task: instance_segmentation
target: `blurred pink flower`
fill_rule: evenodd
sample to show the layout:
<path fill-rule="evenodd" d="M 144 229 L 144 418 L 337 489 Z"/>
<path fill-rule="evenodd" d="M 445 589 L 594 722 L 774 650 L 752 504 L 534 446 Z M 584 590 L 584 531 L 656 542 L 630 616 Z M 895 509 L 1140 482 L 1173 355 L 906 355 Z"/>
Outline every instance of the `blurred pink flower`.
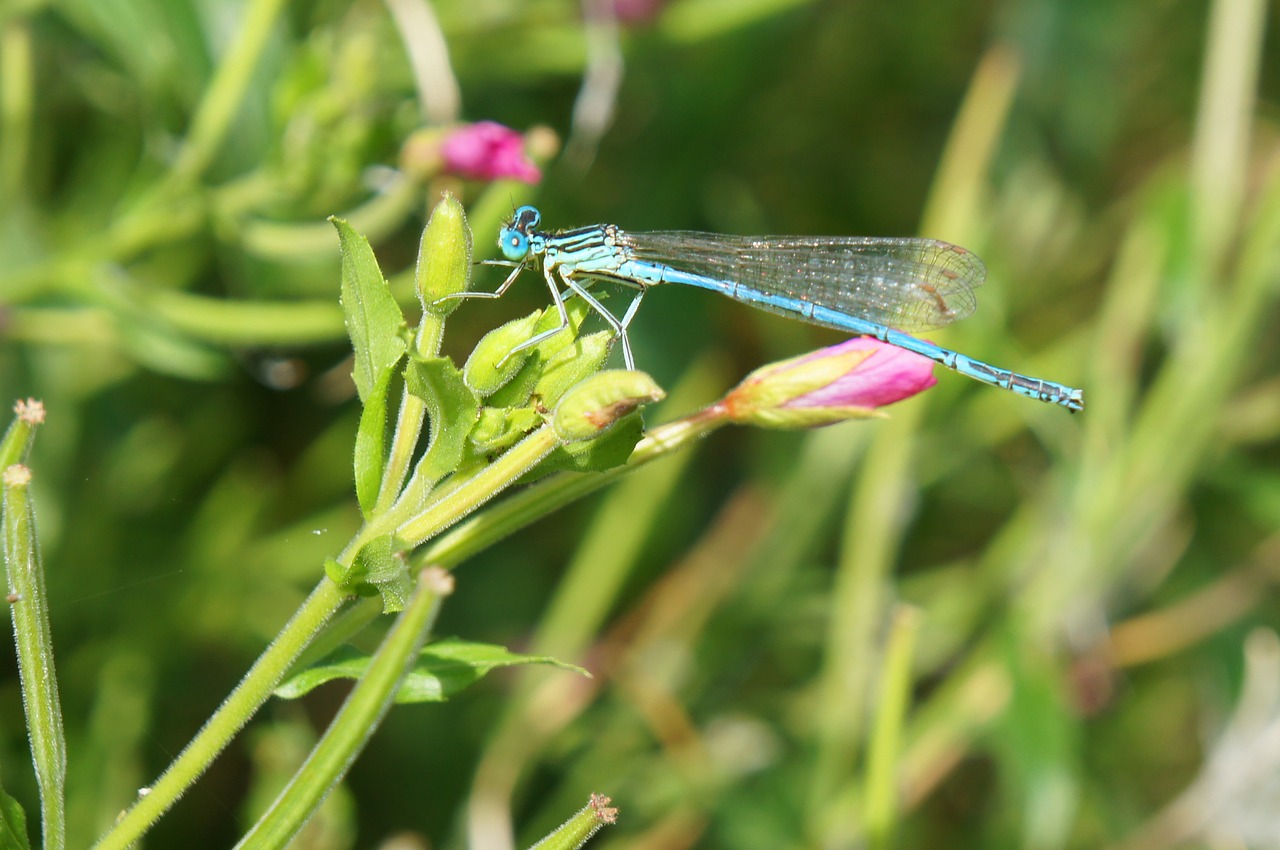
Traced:
<path fill-rule="evenodd" d="M 665 0 L 612 0 L 613 13 L 620 22 L 629 24 L 646 23 L 653 20 L 661 10 Z"/>
<path fill-rule="evenodd" d="M 767 366 L 752 373 L 726 396 L 723 403 L 730 417 L 735 421 L 769 427 L 811 427 L 875 415 L 876 409 L 916 394 L 934 385 L 933 362 L 926 358 L 868 337 L 856 337 L 845 342 L 796 358 Z"/>
<path fill-rule="evenodd" d="M 526 155 L 523 135 L 496 122 L 483 121 L 458 128 L 445 139 L 440 149 L 446 170 L 468 178 L 486 180 L 512 178 L 528 183 L 537 183 L 541 178 L 541 172 Z"/>

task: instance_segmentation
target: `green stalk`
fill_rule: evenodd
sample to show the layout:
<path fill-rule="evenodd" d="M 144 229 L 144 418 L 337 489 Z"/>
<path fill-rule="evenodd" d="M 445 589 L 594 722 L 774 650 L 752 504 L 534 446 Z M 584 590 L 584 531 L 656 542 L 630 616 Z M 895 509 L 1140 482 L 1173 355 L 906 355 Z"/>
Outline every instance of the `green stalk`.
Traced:
<path fill-rule="evenodd" d="M 530 850 L 580 850 L 602 826 L 616 824 L 618 810 L 610 806 L 611 801 L 609 797 L 593 793 L 590 797 L 588 804 L 558 828 L 535 844 Z"/>
<path fill-rule="evenodd" d="M 471 258 L 471 238 L 462 204 L 447 194 L 433 210 L 421 239 L 415 274 L 415 285 L 423 311 L 415 337 L 415 353 L 426 360 L 439 354 L 443 335 L 445 316 L 458 305 L 456 300 L 445 309 L 436 309 L 435 302 L 441 297 L 466 290 L 469 279 Z M 403 488 L 413 456 L 416 452 L 427 412 L 426 403 L 409 392 L 407 385 L 403 390 L 401 403 L 376 502 L 375 513 L 382 513 L 389 509 Z"/>
<path fill-rule="evenodd" d="M 210 164 L 221 148 L 231 123 L 242 104 L 245 92 L 275 24 L 285 5 L 285 0 L 253 0 L 245 9 L 242 25 L 236 39 L 219 64 L 216 73 L 194 115 L 183 148 L 171 175 L 183 183 L 196 179 Z"/>
<path fill-rule="evenodd" d="M 61 850 L 65 845 L 65 797 L 66 745 L 57 686 L 44 577 L 35 534 L 33 509 L 29 497 L 30 469 L 15 463 L 3 471 L 4 546 L 21 686 L 36 776 L 40 792 L 43 844 L 45 850 Z"/>
<path fill-rule="evenodd" d="M 15 418 L 0 441 L 0 470 L 6 469 L 11 465 L 26 462 L 34 436 L 36 426 L 44 421 L 44 409 L 42 403 L 34 399 L 28 399 L 16 403 L 14 410 Z"/>
<path fill-rule="evenodd" d="M 216 298 L 180 291 L 155 289 L 139 293 L 141 306 L 157 315 L 178 330 L 192 337 L 219 344 L 259 346 L 264 345 L 292 346 L 336 341 L 346 338 L 341 308 L 331 300 L 289 301 L 242 301 Z"/>
<path fill-rule="evenodd" d="M 333 227 L 326 221 L 283 222 L 251 217 L 236 220 L 238 242 L 248 253 L 264 259 L 285 263 L 313 261 L 316 256 L 328 256 L 333 250 Z M 390 186 L 352 208 L 335 214 L 368 239 L 375 243 L 393 234 L 417 208 L 422 198 L 423 187 L 417 180 L 400 175 Z"/>
<path fill-rule="evenodd" d="M 1194 197 L 1191 232 L 1206 268 L 1215 268 L 1232 243 L 1245 197 L 1253 119 L 1256 110 L 1258 75 L 1262 60 L 1267 4 L 1264 0 L 1220 0 L 1211 4 L 1206 37 L 1206 50 L 1193 143 L 1190 182 Z"/>
<path fill-rule="evenodd" d="M 545 425 L 530 434 L 491 464 L 483 468 L 465 483 L 402 524 L 396 531 L 398 539 L 410 547 L 419 545 L 445 529 L 455 524 L 498 493 L 507 488 L 549 454 L 561 442 L 550 425 Z M 386 516 L 394 517 L 397 512 L 394 507 Z"/>
<path fill-rule="evenodd" d="M 123 850 L 132 846 L 208 767 L 225 746 L 268 698 L 312 638 L 346 600 L 342 593 L 327 577 L 319 583 L 285 627 L 195 737 L 157 781 L 95 846 L 99 850 Z"/>
<path fill-rule="evenodd" d="M 899 813 L 898 759 L 902 748 L 902 732 L 910 698 L 912 681 L 912 664 L 921 618 L 920 610 L 910 606 L 899 606 L 893 615 L 880 678 L 879 700 L 868 749 L 865 814 L 865 820 L 871 847 L 880 850 L 891 847 Z"/>
<path fill-rule="evenodd" d="M 407 607 L 400 614 L 367 669 L 314 749 L 270 807 L 235 847 L 260 849 L 284 847 L 305 824 L 335 785 L 340 782 L 393 703 L 399 684 L 412 666 L 434 623 L 442 598 L 452 591 L 452 578 L 439 568 L 428 568 L 420 573 L 416 588 Z"/>
<path fill-rule="evenodd" d="M 561 473 L 542 480 L 512 495 L 470 520 L 455 525 L 414 560 L 416 567 L 430 564 L 452 569 L 468 558 L 514 532 L 611 483 L 635 468 L 676 453 L 727 422 L 721 411 L 713 407 L 652 430 L 638 445 L 626 465 L 601 473 Z M 304 660 L 322 657 L 360 631 L 381 612 L 380 600 L 366 598 L 346 611 L 308 650 Z M 680 410 L 686 400 L 705 397 L 710 387 L 719 383 L 713 368 L 703 367 L 691 371 L 668 403 Z M 468 492 L 478 482 L 467 480 L 441 494 L 441 502 L 452 499 L 455 492 Z M 355 555 L 363 544 L 378 534 L 360 536 L 343 554 L 343 562 Z M 477 505 L 488 497 L 482 492 L 472 493 L 467 499 Z"/>
<path fill-rule="evenodd" d="M 12 204 L 23 196 L 23 189 L 28 175 L 34 103 L 34 67 L 30 19 L 16 17 L 0 24 L 0 141 L 0 198 L 6 199 L 6 204 Z"/>
<path fill-rule="evenodd" d="M 611 483 L 641 466 L 681 450 L 728 422 L 721 410 L 707 409 L 651 430 L 638 444 L 626 464 L 600 473 L 560 473 L 532 485 L 464 523 L 459 524 L 438 539 L 415 561 L 452 567 L 518 530 Z"/>
<path fill-rule="evenodd" d="M 909 404 L 898 409 L 891 423 L 878 430 L 867 453 L 849 505 L 839 568 L 835 581 L 816 718 L 815 757 L 808 803 L 807 826 L 810 843 L 825 844 L 858 840 L 858 830 L 838 807 L 839 792 L 861 749 L 866 728 L 867 689 L 876 663 L 875 637 L 886 617 L 887 580 L 902 541 L 904 519 L 899 511 L 914 484 L 909 473 L 922 406 Z M 963 245 L 967 223 L 975 219 L 983 184 L 1007 120 L 1020 75 L 1016 59 L 1003 49 L 989 50 L 974 73 L 942 156 L 922 219 L 922 232 L 942 235 Z"/>
<path fill-rule="evenodd" d="M 912 436 L 919 423 L 919 405 L 899 407 L 894 419 L 873 436 L 853 489 L 845 521 L 846 534 L 831 594 L 831 616 L 826 637 L 817 712 L 817 756 L 812 774 L 811 809 L 819 833 L 835 828 L 840 838 L 849 838 L 851 827 L 843 817 L 833 818 L 828 808 L 834 804 L 861 751 L 866 731 L 866 709 L 871 679 L 878 660 L 876 639 L 885 622 L 888 578 L 901 541 L 903 519 L 900 508 L 907 500 L 910 484 L 907 473 L 915 446 Z M 823 834 L 821 838 L 835 840 L 835 836 Z"/>

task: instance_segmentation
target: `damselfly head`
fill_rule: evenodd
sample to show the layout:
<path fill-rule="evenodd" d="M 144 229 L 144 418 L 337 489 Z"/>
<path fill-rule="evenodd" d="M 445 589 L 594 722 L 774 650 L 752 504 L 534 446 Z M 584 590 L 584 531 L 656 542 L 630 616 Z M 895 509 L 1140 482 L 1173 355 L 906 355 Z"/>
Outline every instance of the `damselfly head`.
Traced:
<path fill-rule="evenodd" d="M 540 223 L 540 212 L 534 207 L 526 205 L 518 208 L 513 215 L 511 222 L 500 229 L 498 244 L 505 258 L 513 262 L 520 262 L 526 259 L 530 252 L 530 238 Z"/>

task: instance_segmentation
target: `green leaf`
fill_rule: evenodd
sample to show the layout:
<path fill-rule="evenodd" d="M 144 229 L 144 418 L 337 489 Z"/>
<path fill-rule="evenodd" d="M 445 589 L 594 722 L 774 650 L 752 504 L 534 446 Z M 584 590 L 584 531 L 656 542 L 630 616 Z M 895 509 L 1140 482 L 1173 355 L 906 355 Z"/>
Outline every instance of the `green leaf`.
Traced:
<path fill-rule="evenodd" d="M 415 476 L 425 488 L 449 473 L 455 471 L 462 459 L 467 438 L 479 416 L 480 400 L 468 386 L 461 371 L 447 358 L 415 358 L 406 365 L 405 377 L 409 392 L 424 401 L 429 417 L 429 444 L 415 471 Z"/>
<path fill-rule="evenodd" d="M 346 327 L 352 342 L 354 354 L 353 377 L 362 403 L 370 397 L 385 371 L 394 369 L 407 348 L 404 336 L 405 320 L 380 270 L 368 241 L 341 219 L 330 218 L 339 235 L 342 259 L 341 268 L 341 299 Z"/>
<path fill-rule="evenodd" d="M 329 558 L 324 561 L 324 570 L 327 577 L 335 584 L 346 591 L 350 591 L 356 580 L 353 566 L 348 566 L 333 558 Z"/>
<path fill-rule="evenodd" d="M 354 446 L 354 472 L 357 497 L 363 515 L 367 518 L 376 502 L 386 462 L 387 397 L 394 371 L 386 368 L 379 376 L 368 397 L 364 402 Z"/>
<path fill-rule="evenodd" d="M 601 472 L 625 464 L 637 444 L 644 435 L 642 414 L 638 411 L 621 419 L 595 439 L 562 444 L 555 449 L 541 464 L 522 480 L 522 484 L 556 471 Z"/>
<path fill-rule="evenodd" d="M 492 670 L 501 667 L 534 664 L 551 665 L 590 677 L 590 673 L 583 668 L 568 664 L 547 656 L 530 656 L 513 653 L 498 645 L 470 642 L 457 639 L 443 639 L 425 647 L 397 693 L 396 701 L 402 703 L 444 701 L 482 678 Z M 369 665 L 371 657 L 350 646 L 343 646 L 319 664 L 290 677 L 275 692 L 276 696 L 288 699 L 298 698 L 322 684 L 337 679 L 358 679 Z"/>
<path fill-rule="evenodd" d="M 327 577 L 345 593 L 358 596 L 371 597 L 379 594 L 378 589 L 373 585 L 363 580 L 363 575 L 357 574 L 357 565 L 347 566 L 335 559 L 330 558 L 325 560 L 323 567 Z"/>
<path fill-rule="evenodd" d="M 393 535 L 384 535 L 373 540 L 362 548 L 356 557 L 350 576 L 356 583 L 349 582 L 343 587 L 358 595 L 363 592 L 359 582 L 374 587 L 382 597 L 384 613 L 395 613 L 403 610 L 412 590 L 413 582 L 409 575 L 407 564 Z"/>
<path fill-rule="evenodd" d="M 519 408 L 527 406 L 531 401 L 533 389 L 540 379 L 543 371 L 544 357 L 536 351 L 524 361 L 522 367 L 516 375 L 493 393 L 487 396 L 485 400 L 488 405 L 495 408 Z"/>
<path fill-rule="evenodd" d="M 481 410 L 479 421 L 470 434 L 470 442 L 473 449 L 479 454 L 486 455 L 508 448 L 544 422 L 544 417 L 533 408 L 499 409 L 486 407 Z"/>
<path fill-rule="evenodd" d="M 25 813 L 20 804 L 0 787 L 0 848 L 7 850 L 30 850 L 30 845 L 26 821 Z"/>
<path fill-rule="evenodd" d="M 412 580 L 408 577 L 407 572 L 388 581 L 373 585 L 382 600 L 383 613 L 391 614 L 398 613 L 404 610 L 408 603 L 412 592 Z"/>

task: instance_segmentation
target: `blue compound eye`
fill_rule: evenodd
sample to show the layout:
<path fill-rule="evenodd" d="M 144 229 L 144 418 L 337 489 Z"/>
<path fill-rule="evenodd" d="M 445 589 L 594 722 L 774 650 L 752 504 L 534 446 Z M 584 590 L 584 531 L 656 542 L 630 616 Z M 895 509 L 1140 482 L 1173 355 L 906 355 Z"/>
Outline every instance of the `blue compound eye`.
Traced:
<path fill-rule="evenodd" d="M 526 234 L 512 227 L 505 227 L 500 231 L 499 246 L 504 256 L 508 260 L 515 262 L 523 261 L 529 253 L 529 239 Z"/>
<path fill-rule="evenodd" d="M 540 225 L 541 218 L 539 210 L 532 206 L 525 205 L 518 208 L 515 212 L 513 218 L 512 227 L 525 233 L 529 233 Z"/>

